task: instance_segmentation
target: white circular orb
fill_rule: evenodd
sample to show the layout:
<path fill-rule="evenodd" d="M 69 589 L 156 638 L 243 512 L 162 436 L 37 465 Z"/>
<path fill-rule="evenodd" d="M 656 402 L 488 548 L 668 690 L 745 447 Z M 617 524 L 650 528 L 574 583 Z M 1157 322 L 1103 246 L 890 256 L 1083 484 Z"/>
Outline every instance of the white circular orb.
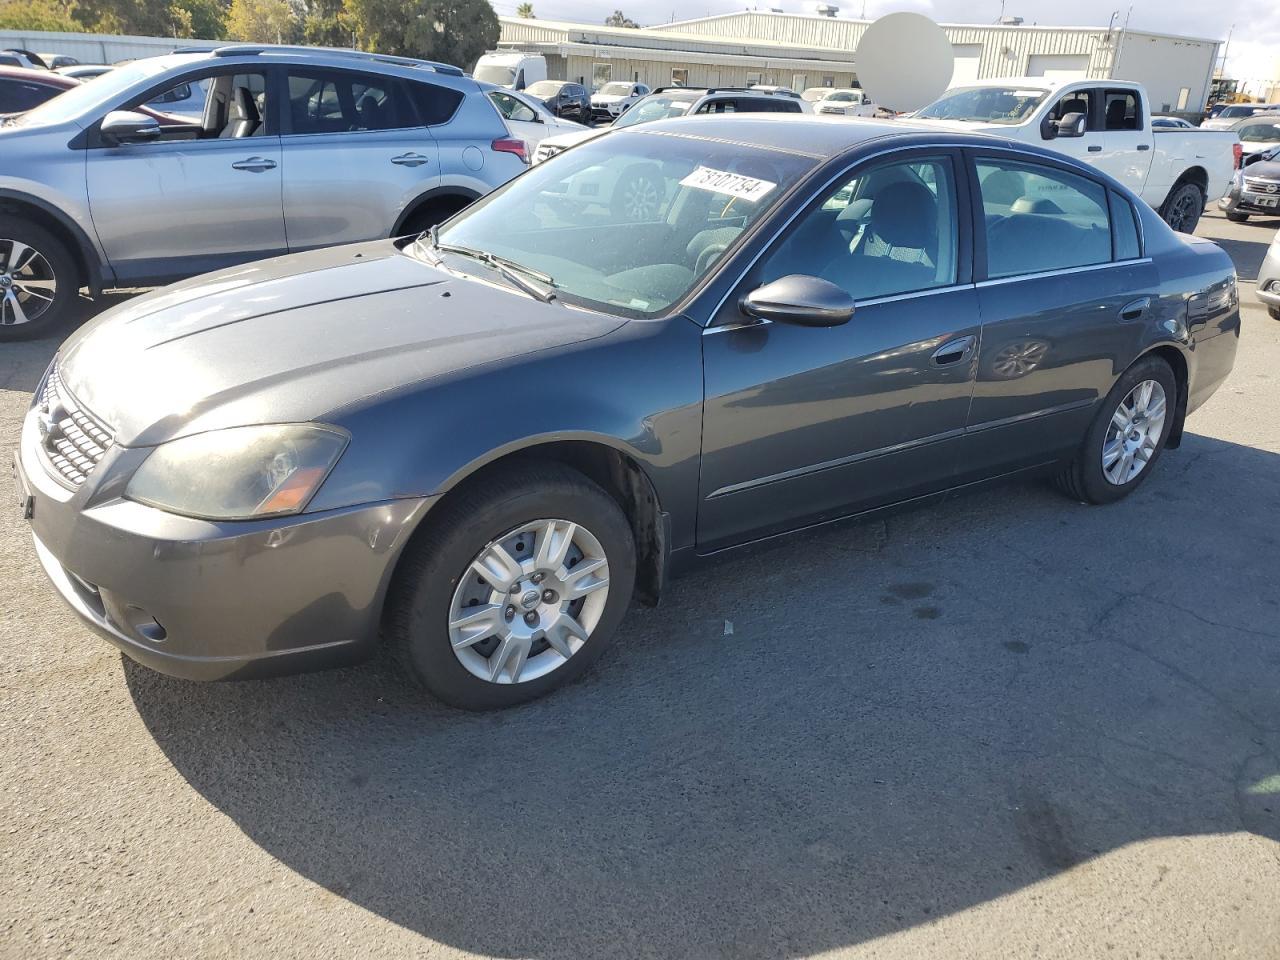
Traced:
<path fill-rule="evenodd" d="M 954 67 L 954 51 L 943 30 L 927 16 L 910 12 L 898 12 L 881 17 L 868 27 L 859 41 L 855 55 L 855 69 L 862 88 L 878 105 L 900 112 L 916 110 L 932 102 L 944 92 L 951 80 Z"/>

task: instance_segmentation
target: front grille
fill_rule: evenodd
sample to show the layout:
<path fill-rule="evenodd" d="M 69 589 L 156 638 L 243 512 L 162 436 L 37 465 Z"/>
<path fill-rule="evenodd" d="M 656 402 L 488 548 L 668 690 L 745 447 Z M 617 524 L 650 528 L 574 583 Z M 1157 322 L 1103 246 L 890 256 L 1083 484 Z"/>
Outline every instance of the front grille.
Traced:
<path fill-rule="evenodd" d="M 1244 177 L 1244 188 L 1247 192 L 1276 195 L 1280 195 L 1280 181 L 1273 179 L 1266 179 L 1258 177 Z"/>
<path fill-rule="evenodd" d="M 106 427 L 78 403 L 62 382 L 56 366 L 50 371 L 39 397 L 37 414 L 41 439 L 41 449 L 54 475 L 68 485 L 74 487 L 81 485 L 103 457 L 113 442 L 113 437 Z"/>
<path fill-rule="evenodd" d="M 535 152 L 534 159 L 535 163 L 544 161 L 554 156 L 563 151 L 565 147 L 556 145 L 543 143 L 538 146 Z"/>

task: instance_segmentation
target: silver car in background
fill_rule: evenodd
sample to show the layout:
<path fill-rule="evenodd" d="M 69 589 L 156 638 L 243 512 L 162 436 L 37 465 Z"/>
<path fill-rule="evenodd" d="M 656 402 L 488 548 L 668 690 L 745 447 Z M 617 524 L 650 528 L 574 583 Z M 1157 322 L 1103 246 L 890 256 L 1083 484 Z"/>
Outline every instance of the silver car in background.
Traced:
<path fill-rule="evenodd" d="M 479 84 L 447 64 L 317 48 L 238 45 L 143 60 L 121 66 L 0 127 L 0 340 L 44 333 L 65 317 L 80 288 L 151 286 L 265 257 L 425 230 L 525 170 L 525 144 L 510 133 Z M 137 108 L 177 100 L 204 90 L 203 106 L 197 116 L 158 118 Z"/>
<path fill-rule="evenodd" d="M 1276 231 L 1258 274 L 1256 289 L 1258 298 L 1265 306 L 1273 319 L 1280 321 L 1280 231 Z"/>

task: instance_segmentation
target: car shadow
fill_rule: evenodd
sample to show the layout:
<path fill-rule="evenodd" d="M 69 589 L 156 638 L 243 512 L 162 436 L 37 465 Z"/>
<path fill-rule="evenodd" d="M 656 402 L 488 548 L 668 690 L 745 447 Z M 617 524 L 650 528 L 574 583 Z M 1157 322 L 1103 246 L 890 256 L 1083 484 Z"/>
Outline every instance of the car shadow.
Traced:
<path fill-rule="evenodd" d="M 100 313 L 135 296 L 137 291 L 120 292 L 112 291 L 93 299 L 81 295 L 68 319 L 46 337 L 0 342 L 0 390 L 10 390 L 31 393 L 35 390 L 48 365 L 64 340 L 75 330 Z"/>
<path fill-rule="evenodd" d="M 463 714 L 429 702 L 383 657 L 357 668 L 272 681 L 201 685 L 170 680 L 125 661 L 126 684 L 152 737 L 191 786 L 288 868 L 390 921 L 457 948 L 500 957 L 798 957 L 879 937 L 996 898 L 1143 838 L 1248 830 L 1280 840 L 1277 593 L 1280 529 L 1256 522 L 1280 508 L 1280 456 L 1191 434 L 1136 496 L 1112 507 L 1085 508 L 1037 484 L 1008 485 L 883 520 L 841 525 L 775 542 L 676 581 L 661 609 L 634 612 L 609 655 L 583 680 L 541 702 L 495 714 Z"/>
<path fill-rule="evenodd" d="M 1256 282 L 1263 261 L 1267 253 L 1273 234 L 1269 230 L 1259 229 L 1257 240 L 1244 240 L 1222 237 L 1214 237 L 1213 241 L 1229 254 L 1236 268 L 1238 277 L 1241 281 Z"/>

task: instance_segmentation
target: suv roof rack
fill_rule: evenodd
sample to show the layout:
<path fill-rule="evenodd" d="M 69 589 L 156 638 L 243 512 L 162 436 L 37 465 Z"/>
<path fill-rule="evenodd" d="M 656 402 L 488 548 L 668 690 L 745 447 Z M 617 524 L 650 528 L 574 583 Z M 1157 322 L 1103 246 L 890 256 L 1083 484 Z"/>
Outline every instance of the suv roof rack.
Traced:
<path fill-rule="evenodd" d="M 245 56 L 279 54 L 313 54 L 318 53 L 349 58 L 362 61 L 428 69 L 441 74 L 464 77 L 464 72 L 457 66 L 440 62 L 361 51 L 349 48 L 322 47 L 298 45 L 251 44 L 236 44 L 214 47 L 193 47 L 177 49 L 174 53 L 212 52 L 215 57 Z"/>
<path fill-rule="evenodd" d="M 706 95 L 724 92 L 748 92 L 761 96 L 777 96 L 777 92 L 770 90 L 762 90 L 754 87 L 732 86 L 711 87 L 707 88 L 682 86 L 667 86 L 654 89 L 652 93 L 658 93 L 674 91 L 681 91 Z"/>

